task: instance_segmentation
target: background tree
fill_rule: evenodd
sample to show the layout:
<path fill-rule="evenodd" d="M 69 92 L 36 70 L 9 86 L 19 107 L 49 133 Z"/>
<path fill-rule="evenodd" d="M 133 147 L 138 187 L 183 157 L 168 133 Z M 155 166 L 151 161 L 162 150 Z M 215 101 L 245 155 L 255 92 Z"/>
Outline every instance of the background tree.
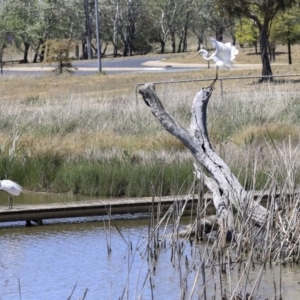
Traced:
<path fill-rule="evenodd" d="M 176 26 L 175 22 L 178 9 L 178 4 L 176 0 L 162 0 L 158 1 L 154 1 L 155 5 L 153 6 L 154 8 L 152 12 L 153 20 L 155 20 L 154 24 L 157 29 L 158 39 L 161 49 L 160 48 L 160 53 L 164 54 L 167 40 L 170 35 L 170 31 L 173 30 L 174 33 L 175 31 Z"/>
<path fill-rule="evenodd" d="M 48 0 L 43 0 L 39 1 L 36 1 L 34 9 L 28 9 L 29 16 L 29 20 L 28 25 L 26 29 L 30 38 L 30 43 L 37 46 L 32 48 L 37 48 L 36 54 L 40 57 L 41 62 L 43 60 L 44 50 L 44 44 L 47 39 L 63 39 L 70 38 L 73 34 L 73 32 L 75 25 L 73 18 L 74 14 L 75 15 L 73 7 L 73 1 L 61 0 L 63 1 Z M 32 20 L 33 19 L 35 20 L 30 27 Z"/>
<path fill-rule="evenodd" d="M 113 47 L 113 57 L 117 57 L 119 45 L 119 29 L 120 17 L 119 0 L 100 0 L 99 5 L 100 3 L 100 10 L 101 28 L 104 29 L 104 33 L 103 30 L 101 36 L 111 43 Z"/>
<path fill-rule="evenodd" d="M 183 52 L 187 51 L 187 41 L 188 35 L 190 31 L 192 22 L 194 21 L 193 17 L 194 17 L 193 13 L 194 7 L 194 0 L 186 0 L 181 2 L 178 15 L 176 18 L 177 35 L 179 39 L 179 43 L 177 52 Z"/>
<path fill-rule="evenodd" d="M 3 73 L 3 67 L 5 64 L 4 55 L 4 51 L 6 47 L 7 42 L 7 38 L 6 38 L 8 33 L 4 30 L 0 30 L 0 70 L 1 76 Z M 0 26 L 1 28 L 1 24 Z"/>
<path fill-rule="evenodd" d="M 292 45 L 296 43 L 300 40 L 300 25 L 299 21 L 300 17 L 300 8 L 294 8 L 285 13 L 279 14 L 275 19 L 271 29 L 270 40 L 275 42 L 277 41 L 283 44 L 283 45 L 287 45 L 288 51 L 288 64 L 292 64 L 291 44 Z"/>
<path fill-rule="evenodd" d="M 56 69 L 54 70 L 56 71 L 60 74 L 62 74 L 65 69 L 68 72 L 72 72 L 71 67 L 72 67 L 71 63 L 71 59 L 69 55 L 70 51 L 73 46 L 72 39 L 67 39 L 69 40 L 48 40 L 46 41 L 45 46 L 47 49 L 47 54 L 44 60 L 45 63 L 56 63 L 58 64 Z"/>
<path fill-rule="evenodd" d="M 209 29 L 211 25 L 212 20 L 214 11 L 214 6 L 212 2 L 208 0 L 199 0 L 194 2 L 192 13 L 193 17 L 192 18 L 193 22 L 191 24 L 191 30 L 197 38 L 198 45 L 197 46 L 197 51 L 199 51 L 201 46 L 202 43 L 203 45 L 204 39 L 204 35 L 205 31 Z"/>
<path fill-rule="evenodd" d="M 94 26 L 92 26 L 92 22 L 95 14 L 94 13 L 94 6 L 93 6 L 91 1 L 85 0 L 83 2 L 84 6 L 85 20 L 85 34 L 83 40 L 82 38 L 83 50 L 83 58 L 87 59 L 91 59 L 93 58 L 92 49 L 92 38 L 93 30 Z"/>
<path fill-rule="evenodd" d="M 242 18 L 236 25 L 236 30 L 235 35 L 241 47 L 242 47 L 246 44 L 250 46 L 254 46 L 255 48 L 255 53 L 258 54 L 257 45 L 259 37 L 259 33 L 258 29 L 253 22 L 253 21 L 246 18 Z"/>
<path fill-rule="evenodd" d="M 142 21 L 143 10 L 144 8 L 143 4 L 143 0 L 134 0 L 136 1 L 128 0 L 124 0 L 120 2 L 120 4 L 119 29 L 120 36 L 123 47 L 123 56 L 133 55 L 135 37 L 139 29 L 140 24 Z"/>
<path fill-rule="evenodd" d="M 270 30 L 271 22 L 273 21 L 277 14 L 294 5 L 298 1 L 294 0 L 274 0 L 270 1 L 262 0 L 251 0 L 247 1 L 243 0 L 216 0 L 218 3 L 220 9 L 225 9 L 231 17 L 245 17 L 253 21 L 257 27 L 260 33 L 259 38 L 260 49 L 262 65 L 262 76 L 271 76 L 272 72 L 269 58 L 268 53 L 268 46 Z"/>
<path fill-rule="evenodd" d="M 77 10 L 76 1 L 80 0 L 63 0 L 59 2 L 51 0 L 30 0 L 26 1 L 18 0 L 4 0 L 0 7 L 0 15 L 1 19 L 5 20 L 5 30 L 11 32 L 14 38 L 13 41 L 15 46 L 24 53 L 24 56 L 22 62 L 28 62 L 28 51 L 30 47 L 36 52 L 33 61 L 36 62 L 39 56 L 43 60 L 43 53 L 44 51 L 42 46 L 48 38 L 53 38 L 62 39 L 69 38 L 74 32 L 78 33 L 79 23 L 78 16 L 81 12 Z"/>

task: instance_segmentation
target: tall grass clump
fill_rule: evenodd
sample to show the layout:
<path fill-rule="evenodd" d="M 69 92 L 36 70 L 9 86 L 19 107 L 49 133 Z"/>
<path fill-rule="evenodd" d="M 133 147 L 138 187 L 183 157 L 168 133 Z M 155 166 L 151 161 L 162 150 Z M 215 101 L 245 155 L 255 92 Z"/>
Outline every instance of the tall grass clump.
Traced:
<path fill-rule="evenodd" d="M 80 194 L 107 197 L 143 197 L 151 195 L 152 184 L 160 195 L 167 195 L 174 194 L 181 187 L 184 191 L 193 180 L 192 170 L 190 166 L 186 164 L 175 166 L 171 164 L 152 164 L 148 165 L 140 164 L 133 164 L 127 161 L 114 161 L 104 164 L 95 162 L 93 163 L 87 161 L 84 163 L 73 164 L 60 169 L 53 184 L 53 189 L 58 192 L 71 192 L 75 194 Z"/>
<path fill-rule="evenodd" d="M 0 175 L 4 178 L 11 176 L 29 190 L 40 190 L 79 193 L 91 195 L 116 196 L 150 196 L 149 187 L 150 183 L 161 181 L 159 188 L 164 195 L 172 193 L 178 188 L 192 182 L 191 176 L 187 174 L 192 168 L 192 157 L 182 144 L 166 132 L 150 113 L 141 99 L 131 92 L 102 93 L 93 91 L 89 93 L 86 89 L 80 90 L 75 86 L 70 90 L 64 90 L 47 94 L 40 92 L 31 96 L 27 95 L 3 99 L 0 115 L 0 142 L 2 146 Z M 299 142 L 299 124 L 298 113 L 300 109 L 297 87 L 291 83 L 279 84 L 258 84 L 248 83 L 234 89 L 225 89 L 223 95 L 215 91 L 210 102 L 208 110 L 208 124 L 210 138 L 214 148 L 234 172 L 245 186 L 254 186 L 249 174 L 256 173 L 255 188 L 262 188 L 267 181 L 270 173 L 280 182 L 285 164 L 277 162 L 276 172 L 271 171 L 279 149 L 289 144 L 296 149 Z M 200 88 L 194 82 L 185 84 L 157 85 L 157 92 L 168 112 L 184 126 L 189 125 L 191 104 L 195 93 Z M 9 149 L 17 133 L 18 138 L 14 143 L 14 156 L 9 155 Z M 299 166 L 295 162 L 295 184 L 299 179 Z M 54 86 L 57 79 L 49 78 L 50 83 Z"/>
<path fill-rule="evenodd" d="M 300 264 L 300 220 L 299 207 L 300 195 L 296 188 L 295 176 L 298 168 L 298 149 L 289 143 L 280 148 L 275 143 L 270 147 L 277 154 L 270 157 L 274 168 L 268 172 L 267 182 L 263 188 L 268 192 L 267 197 L 263 196 L 266 192 L 257 195 L 257 201 L 264 203 L 269 212 L 261 225 L 253 223 L 246 210 L 234 214 L 235 235 L 224 244 L 220 240 L 216 218 L 212 216 L 207 216 L 207 209 L 205 205 L 205 200 L 200 197 L 193 207 L 195 214 L 191 214 L 187 226 L 183 214 L 186 210 L 187 199 L 202 188 L 196 183 L 190 187 L 188 198 L 179 200 L 174 197 L 174 203 L 164 215 L 158 210 L 153 210 L 149 223 L 148 236 L 140 244 L 137 249 L 141 254 L 147 257 L 148 267 L 153 277 L 157 274 L 157 263 L 165 256 L 166 250 L 170 254 L 169 261 L 177 272 L 174 284 L 177 282 L 180 292 L 177 299 L 231 299 L 235 300 L 250 299 L 290 299 L 290 295 L 294 295 L 289 276 L 285 275 L 284 268 L 292 269 L 290 276 L 295 276 Z M 246 177 L 252 177 L 251 181 L 254 185 L 258 179 L 255 171 Z M 278 169 L 281 173 L 281 184 L 276 180 L 274 176 Z M 151 286 L 150 278 L 146 277 L 144 286 Z"/>

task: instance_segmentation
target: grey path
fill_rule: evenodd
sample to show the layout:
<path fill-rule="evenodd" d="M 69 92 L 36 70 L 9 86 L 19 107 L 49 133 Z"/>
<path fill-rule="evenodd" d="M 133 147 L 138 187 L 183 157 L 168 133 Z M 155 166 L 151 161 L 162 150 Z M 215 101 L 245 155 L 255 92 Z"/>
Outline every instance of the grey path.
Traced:
<path fill-rule="evenodd" d="M 206 67 L 206 65 L 194 64 L 189 65 L 187 64 L 180 64 L 165 62 L 162 57 L 156 56 L 158 57 L 133 57 L 127 58 L 105 59 L 102 60 L 102 70 L 108 74 L 112 74 L 150 72 L 181 72 L 193 70 L 198 70 L 201 68 Z M 5 66 L 3 70 L 3 75 L 26 75 L 37 76 L 42 75 L 54 69 L 54 67 L 47 65 L 42 67 L 31 64 L 27 66 L 21 65 Z M 73 66 L 78 69 L 74 71 L 76 75 L 90 75 L 98 72 L 98 67 L 97 60 L 91 60 L 87 61 L 74 61 Z"/>

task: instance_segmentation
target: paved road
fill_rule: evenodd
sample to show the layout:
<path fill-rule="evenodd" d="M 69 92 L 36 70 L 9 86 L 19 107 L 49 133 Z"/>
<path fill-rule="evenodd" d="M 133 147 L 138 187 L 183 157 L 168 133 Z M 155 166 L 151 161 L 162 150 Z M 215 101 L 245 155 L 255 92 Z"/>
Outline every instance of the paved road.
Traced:
<path fill-rule="evenodd" d="M 132 57 L 128 58 L 106 59 L 102 59 L 102 70 L 109 74 L 146 72 L 182 72 L 192 70 L 198 70 L 202 65 L 189 65 L 173 64 L 166 62 L 160 57 Z M 31 75 L 36 76 L 44 74 L 52 70 L 54 68 L 48 65 L 42 67 L 31 64 L 32 65 L 24 66 L 15 65 L 12 67 L 8 66 L 3 68 L 3 75 L 10 75 L 14 74 L 21 75 Z M 74 71 L 76 75 L 90 75 L 98 72 L 98 67 L 97 60 L 91 60 L 87 61 L 74 61 L 72 65 L 78 69 Z"/>

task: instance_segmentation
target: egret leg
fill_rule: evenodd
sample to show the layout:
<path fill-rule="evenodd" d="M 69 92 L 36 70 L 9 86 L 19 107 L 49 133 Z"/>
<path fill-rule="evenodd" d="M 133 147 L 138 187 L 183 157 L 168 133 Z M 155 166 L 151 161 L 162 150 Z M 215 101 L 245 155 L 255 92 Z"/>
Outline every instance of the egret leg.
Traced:
<path fill-rule="evenodd" d="M 217 65 L 216 70 L 216 76 L 211 85 L 210 84 L 210 88 L 213 88 L 216 81 L 217 81 L 218 77 L 218 68 L 219 68 Z"/>
<path fill-rule="evenodd" d="M 8 194 L 8 209 L 12 209 L 13 207 L 13 197 L 12 196 Z"/>

